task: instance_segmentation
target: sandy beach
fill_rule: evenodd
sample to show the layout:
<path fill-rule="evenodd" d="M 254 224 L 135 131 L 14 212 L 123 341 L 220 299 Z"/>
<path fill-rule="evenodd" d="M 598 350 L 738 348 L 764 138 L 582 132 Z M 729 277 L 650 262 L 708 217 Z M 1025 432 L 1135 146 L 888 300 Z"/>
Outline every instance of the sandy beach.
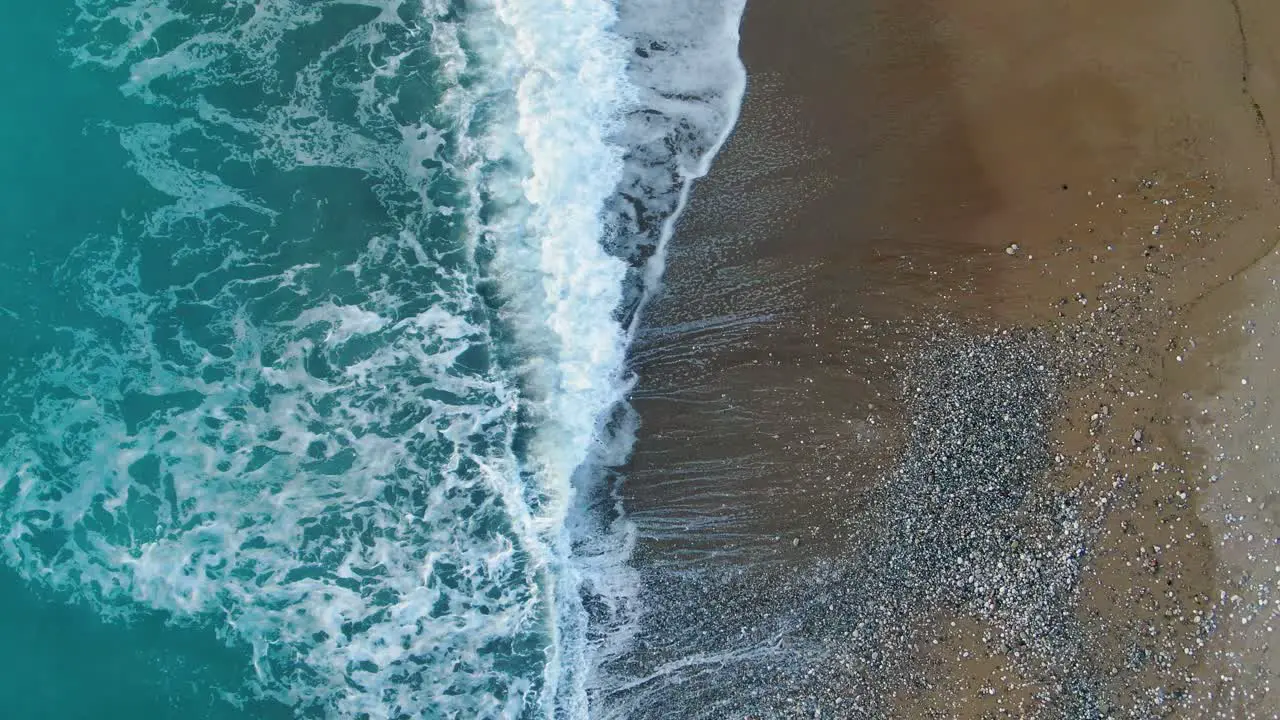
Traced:
<path fill-rule="evenodd" d="M 807 0 L 796 5 L 752 0 L 742 30 L 750 84 L 738 130 L 696 193 L 671 249 L 664 292 L 654 301 L 632 359 L 642 379 L 633 398 L 644 424 L 622 494 L 641 535 L 636 557 L 649 593 L 636 651 L 614 671 L 621 679 L 608 703 L 630 717 L 1273 717 L 1280 711 L 1273 640 L 1280 566 L 1276 424 L 1280 211 L 1272 124 L 1280 123 L 1280 8 L 1260 0 L 986 3 Z"/>

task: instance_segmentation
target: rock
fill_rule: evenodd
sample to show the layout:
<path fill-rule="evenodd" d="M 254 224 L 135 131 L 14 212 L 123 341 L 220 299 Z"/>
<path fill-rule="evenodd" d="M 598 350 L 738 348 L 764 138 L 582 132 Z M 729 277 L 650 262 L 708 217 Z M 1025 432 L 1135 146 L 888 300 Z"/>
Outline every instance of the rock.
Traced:
<path fill-rule="evenodd" d="M 1019 244 L 1013 243 L 1006 248 L 1005 251 L 1006 254 L 1012 256 L 1018 253 L 1020 249 Z"/>

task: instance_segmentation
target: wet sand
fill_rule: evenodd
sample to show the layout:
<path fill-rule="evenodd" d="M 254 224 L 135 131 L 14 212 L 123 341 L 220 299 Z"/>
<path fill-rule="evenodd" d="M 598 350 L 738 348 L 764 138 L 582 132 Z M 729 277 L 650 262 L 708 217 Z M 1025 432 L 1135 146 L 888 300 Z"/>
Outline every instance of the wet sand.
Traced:
<path fill-rule="evenodd" d="M 1280 351 L 1280 262 L 1272 253 L 1280 233 L 1271 122 L 1280 122 L 1280 9 L 1260 0 L 1100 2 L 751 0 L 742 33 L 751 84 L 738 130 L 697 192 L 671 249 L 665 292 L 652 305 L 633 359 L 642 379 L 633 400 L 645 423 L 623 492 L 642 539 L 636 555 L 650 597 L 636 653 L 613 670 L 620 678 L 607 703 L 635 717 L 1078 717 L 1271 717 L 1280 712 L 1273 641 L 1280 563 L 1274 352 Z"/>

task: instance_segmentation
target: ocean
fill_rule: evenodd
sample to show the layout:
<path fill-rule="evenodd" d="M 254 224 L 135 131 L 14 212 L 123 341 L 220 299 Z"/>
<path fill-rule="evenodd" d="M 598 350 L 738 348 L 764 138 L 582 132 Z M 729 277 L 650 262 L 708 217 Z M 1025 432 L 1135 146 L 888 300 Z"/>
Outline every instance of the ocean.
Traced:
<path fill-rule="evenodd" d="M 644 608 L 645 584 L 628 562 L 635 533 L 616 488 L 639 421 L 626 402 L 633 382 L 626 355 L 688 193 L 733 129 L 747 80 L 736 47 L 744 0 L 46 0 L 22 6 L 0 29 L 5 110 L 0 122 L 0 356 L 0 627 L 10 649 L 0 681 L 4 718 L 263 718 L 584 718 L 606 713 L 612 684 L 607 662 L 627 652 Z"/>

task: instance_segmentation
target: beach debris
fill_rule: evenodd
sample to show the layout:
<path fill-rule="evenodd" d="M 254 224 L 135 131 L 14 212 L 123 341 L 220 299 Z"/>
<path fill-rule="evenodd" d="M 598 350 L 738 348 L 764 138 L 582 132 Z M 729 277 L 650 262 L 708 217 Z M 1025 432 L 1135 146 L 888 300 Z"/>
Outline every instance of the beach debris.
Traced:
<path fill-rule="evenodd" d="M 1142 428 L 1138 428 L 1134 433 L 1132 437 L 1132 444 L 1136 447 L 1142 447 L 1144 440 L 1144 432 Z"/>
<path fill-rule="evenodd" d="M 1005 253 L 1010 256 L 1016 255 L 1020 250 L 1020 245 L 1017 243 L 1012 243 L 1005 249 Z"/>
<path fill-rule="evenodd" d="M 1110 408 L 1104 405 L 1096 412 L 1092 413 L 1089 417 L 1089 434 L 1092 436 L 1100 432 L 1110 418 Z"/>

